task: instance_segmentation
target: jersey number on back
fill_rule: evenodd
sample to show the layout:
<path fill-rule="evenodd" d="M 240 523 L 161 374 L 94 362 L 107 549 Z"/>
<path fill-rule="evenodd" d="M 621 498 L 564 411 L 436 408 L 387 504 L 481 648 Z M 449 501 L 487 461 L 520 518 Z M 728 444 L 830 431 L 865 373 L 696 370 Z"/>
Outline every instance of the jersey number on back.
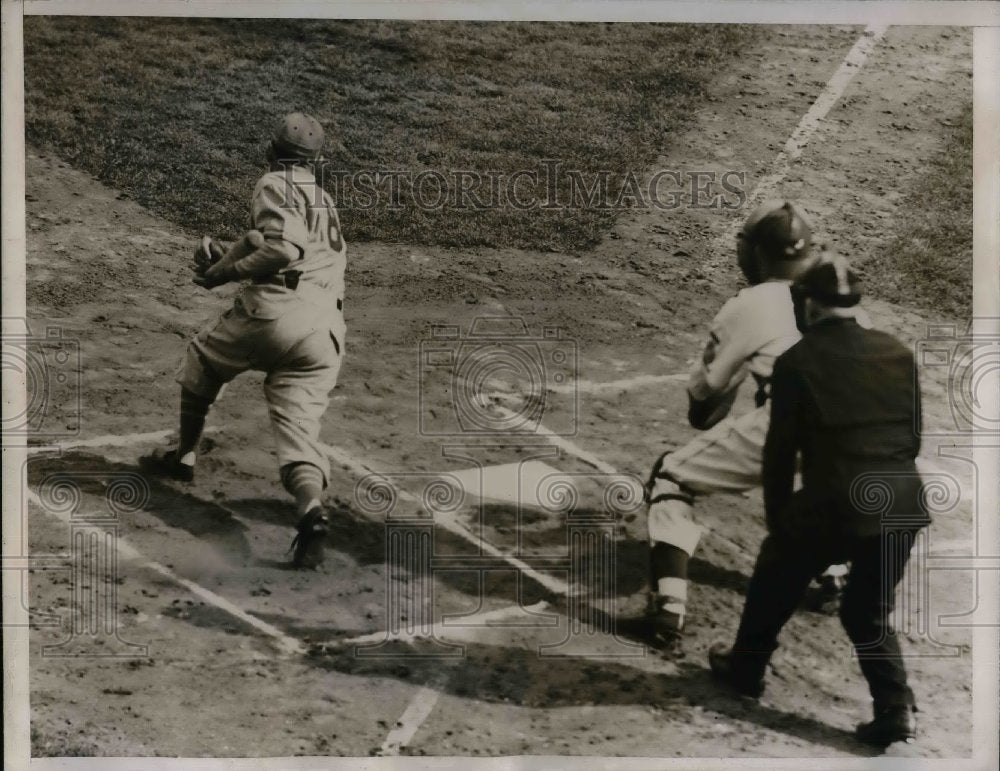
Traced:
<path fill-rule="evenodd" d="M 343 242 L 341 236 L 335 211 L 331 208 L 327 208 L 324 213 L 324 216 L 317 216 L 313 223 L 311 235 L 321 243 L 328 246 L 334 251 L 339 253 L 343 247 Z"/>

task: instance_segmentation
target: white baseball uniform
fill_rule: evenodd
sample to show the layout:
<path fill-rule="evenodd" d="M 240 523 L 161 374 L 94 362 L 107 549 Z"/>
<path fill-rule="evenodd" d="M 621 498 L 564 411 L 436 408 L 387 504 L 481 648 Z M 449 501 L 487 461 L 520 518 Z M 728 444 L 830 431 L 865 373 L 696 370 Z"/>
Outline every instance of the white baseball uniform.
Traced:
<path fill-rule="evenodd" d="M 331 199 L 307 167 L 296 165 L 262 175 L 255 188 L 251 204 L 250 228 L 259 230 L 265 236 L 265 249 L 277 249 L 296 256 L 289 265 L 273 275 L 255 278 L 243 287 L 233 306 L 200 332 L 189 345 L 177 381 L 191 392 L 213 400 L 229 380 L 250 369 L 265 372 L 264 390 L 278 450 L 279 467 L 305 462 L 318 466 L 328 483 L 330 463 L 319 441 L 320 421 L 329 404 L 329 393 L 335 386 L 344 353 L 346 327 L 343 314 L 346 256 L 338 215 Z"/>
<path fill-rule="evenodd" d="M 799 339 L 788 281 L 772 280 L 744 289 L 726 303 L 712 322 L 709 340 L 689 379 L 688 392 L 694 399 L 703 400 L 727 392 L 751 374 L 758 385 L 757 409 L 738 417 L 728 417 L 681 448 L 660 457 L 654 467 L 649 488 L 648 532 L 650 541 L 668 543 L 692 555 L 702 532 L 691 516 L 694 496 L 717 492 L 740 492 L 760 486 L 762 453 L 769 420 L 768 383 L 775 359 Z"/>

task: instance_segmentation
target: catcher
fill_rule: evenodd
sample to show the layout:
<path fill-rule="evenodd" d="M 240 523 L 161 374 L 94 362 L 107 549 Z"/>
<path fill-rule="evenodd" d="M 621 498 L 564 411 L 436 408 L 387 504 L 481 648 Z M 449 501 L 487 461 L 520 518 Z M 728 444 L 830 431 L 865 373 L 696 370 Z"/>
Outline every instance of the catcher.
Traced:
<path fill-rule="evenodd" d="M 775 200 L 764 202 L 751 213 L 738 236 L 738 265 L 751 285 L 726 303 L 712 322 L 709 340 L 688 381 L 689 421 L 693 428 L 706 431 L 678 450 L 663 455 L 655 462 L 647 487 L 648 515 L 647 522 L 651 548 L 649 617 L 656 645 L 678 653 L 686 613 L 688 564 L 702 533 L 691 517 L 695 497 L 717 492 L 739 493 L 760 486 L 762 450 L 769 420 L 769 382 L 774 359 L 799 340 L 789 285 L 815 261 L 810 257 L 811 227 L 793 203 Z M 738 387 L 750 374 L 757 385 L 755 410 L 740 417 L 724 420 L 733 406 Z M 833 567 L 830 580 L 846 571 L 841 565 Z"/>
<path fill-rule="evenodd" d="M 140 466 L 148 472 L 187 482 L 193 481 L 199 443 L 209 409 L 229 381 L 247 369 L 266 372 L 263 386 L 277 448 L 281 482 L 295 500 L 299 516 L 292 563 L 297 568 L 314 568 L 321 564 L 330 522 L 320 500 L 329 480 L 329 462 L 319 439 L 320 422 L 329 404 L 329 393 L 335 386 L 344 353 L 345 333 L 343 306 L 346 252 L 336 208 L 315 178 L 315 164 L 320 161 L 325 132 L 313 117 L 292 112 L 278 123 L 267 150 L 268 171 L 257 182 L 251 202 L 250 231 L 227 251 L 207 237 L 195 251 L 194 283 L 207 289 L 248 279 L 232 307 L 198 333 L 188 347 L 177 378 L 181 387 L 179 441 L 175 447 L 140 458 Z"/>

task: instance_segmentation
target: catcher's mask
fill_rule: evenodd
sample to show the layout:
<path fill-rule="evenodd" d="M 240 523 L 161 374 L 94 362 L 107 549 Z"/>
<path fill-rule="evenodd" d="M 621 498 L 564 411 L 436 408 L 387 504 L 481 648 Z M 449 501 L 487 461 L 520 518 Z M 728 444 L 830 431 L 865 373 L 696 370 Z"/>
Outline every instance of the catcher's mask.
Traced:
<path fill-rule="evenodd" d="M 751 213 L 737 237 L 737 251 L 738 265 L 750 284 L 754 285 L 773 277 L 794 278 L 797 271 L 801 269 L 809 256 L 812 239 L 811 227 L 801 212 L 791 202 L 782 200 L 769 200 L 762 203 Z"/>

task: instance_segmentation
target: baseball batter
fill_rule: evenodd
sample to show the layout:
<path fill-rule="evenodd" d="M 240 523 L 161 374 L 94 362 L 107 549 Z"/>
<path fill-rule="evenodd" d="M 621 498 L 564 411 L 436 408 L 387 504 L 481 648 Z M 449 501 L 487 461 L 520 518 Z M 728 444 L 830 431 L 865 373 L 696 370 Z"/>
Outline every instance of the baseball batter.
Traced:
<path fill-rule="evenodd" d="M 700 539 L 701 529 L 691 518 L 695 497 L 716 492 L 737 493 L 761 486 L 762 451 L 769 423 L 768 389 L 774 360 L 799 339 L 789 285 L 810 266 L 811 228 L 796 206 L 786 201 L 765 201 L 750 215 L 738 237 L 738 264 L 751 285 L 725 304 L 711 324 L 709 339 L 688 381 L 689 421 L 693 427 L 706 431 L 681 449 L 663 455 L 655 462 L 647 487 L 649 536 L 651 545 L 650 619 L 655 640 L 666 649 L 677 647 L 686 615 L 688 562 Z M 756 383 L 756 409 L 739 417 L 726 419 L 739 386 L 749 374 Z"/>
<path fill-rule="evenodd" d="M 208 411 L 227 383 L 241 373 L 253 369 L 267 373 L 263 386 L 277 449 L 280 477 L 285 489 L 295 497 L 299 517 L 292 561 L 295 567 L 316 567 L 321 563 L 329 522 L 320 498 L 329 481 L 329 462 L 319 439 L 320 423 L 338 376 L 346 344 L 343 308 L 346 250 L 336 209 L 313 173 L 324 143 L 324 130 L 314 118 L 299 112 L 285 116 L 275 129 L 267 151 L 268 171 L 258 181 L 252 195 L 249 232 L 226 251 L 208 237 L 195 252 L 194 283 L 209 289 L 234 281 L 248 280 L 231 308 L 197 334 L 188 347 L 177 377 L 181 387 L 179 440 L 176 447 L 143 457 L 140 465 L 147 471 L 183 481 L 193 481 L 199 443 Z"/>

